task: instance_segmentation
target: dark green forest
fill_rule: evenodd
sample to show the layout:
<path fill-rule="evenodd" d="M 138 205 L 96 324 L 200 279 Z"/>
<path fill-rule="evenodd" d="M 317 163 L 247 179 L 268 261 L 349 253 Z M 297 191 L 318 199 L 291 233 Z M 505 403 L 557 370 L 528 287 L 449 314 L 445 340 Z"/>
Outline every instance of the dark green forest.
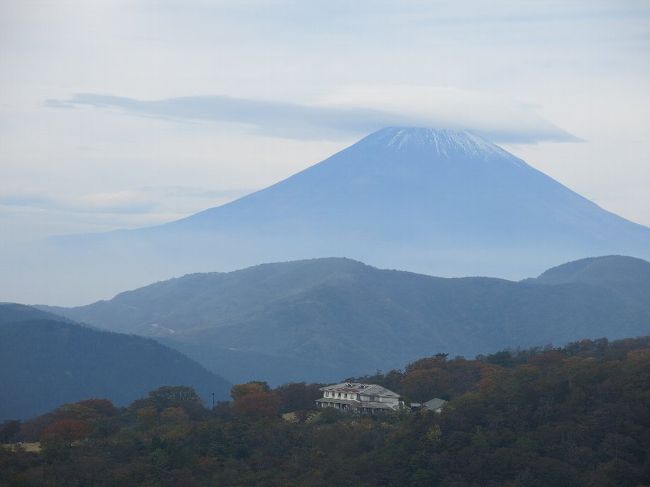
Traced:
<path fill-rule="evenodd" d="M 564 347 L 500 352 L 470 360 L 440 354 L 416 361 L 405 368 L 358 379 L 380 384 L 401 394 L 407 402 L 439 397 L 450 399 L 441 413 L 408 411 L 370 416 L 345 415 L 333 409 L 313 410 L 320 384 L 291 383 L 271 390 L 263 381 L 237 385 L 231 389 L 232 401 L 205 406 L 190 387 L 163 387 L 121 409 L 105 399 L 91 399 L 67 405 L 25 422 L 9 421 L 0 426 L 0 485 L 112 486 L 117 485 L 185 486 L 206 485 L 243 486 L 301 486 L 350 485 L 471 487 L 476 486 L 582 486 L 597 487 L 650 485 L 650 337 L 609 342 L 605 339 L 576 341 Z M 40 452 L 29 451 L 18 442 L 40 442 Z"/>

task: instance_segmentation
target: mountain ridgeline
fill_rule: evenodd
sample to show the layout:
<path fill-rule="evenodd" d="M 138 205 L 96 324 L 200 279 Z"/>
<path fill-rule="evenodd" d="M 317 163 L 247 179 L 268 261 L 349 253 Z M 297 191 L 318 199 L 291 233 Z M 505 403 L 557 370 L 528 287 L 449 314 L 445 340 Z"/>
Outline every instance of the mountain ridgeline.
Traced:
<path fill-rule="evenodd" d="M 536 278 L 518 282 L 486 277 L 446 278 L 375 268 L 350 259 L 330 258 L 261 265 L 233 272 L 193 274 L 122 293 L 113 299 L 75 308 L 43 308 L 67 317 L 107 329 L 152 337 L 186 354 L 234 383 L 259 378 L 276 384 L 291 381 L 328 381 L 388 368 L 400 368 L 413 359 L 438 352 L 467 356 L 493 352 L 507 347 L 557 345 L 581 338 L 621 338 L 650 334 L 650 262 L 620 255 L 579 260 L 553 268 Z"/>
<path fill-rule="evenodd" d="M 230 383 L 179 353 L 150 339 L 97 330 L 31 307 L 14 304 L 0 304 L 0 388 L 2 397 L 0 401 L 0 420 L 28 418 L 64 404 L 91 398 L 109 398 L 118 405 L 125 405 L 145 394 L 153 388 L 168 385 L 192 385 L 205 401 L 210 400 L 212 392 L 217 399 L 227 399 Z"/>
<path fill-rule="evenodd" d="M 164 225 L 133 230 L 58 238 L 45 246 L 20 248 L 18 255 L 7 255 L 6 273 L 15 268 L 19 274 L 4 295 L 34 302 L 86 302 L 171 276 L 214 269 L 228 271 L 262 263 L 343 255 L 376 266 L 444 276 L 488 275 L 514 279 L 535 275 L 554 264 L 596 255 L 621 254 L 650 259 L 650 228 L 632 223 L 601 208 L 496 145 L 469 132 L 418 128 L 387 128 L 374 133 L 329 158 L 278 183 L 237 200 Z M 34 279 L 25 277 L 33 269 Z"/>

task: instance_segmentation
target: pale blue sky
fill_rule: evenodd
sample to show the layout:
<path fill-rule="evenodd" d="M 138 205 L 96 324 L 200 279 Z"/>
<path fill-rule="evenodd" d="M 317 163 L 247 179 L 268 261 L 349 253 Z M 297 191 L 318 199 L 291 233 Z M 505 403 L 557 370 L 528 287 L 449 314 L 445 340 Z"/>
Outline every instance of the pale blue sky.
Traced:
<path fill-rule="evenodd" d="M 17 238 L 145 225 L 181 217 L 277 181 L 341 149 L 378 124 L 414 124 L 465 127 L 491 136 L 517 155 L 607 209 L 650 226 L 650 1 L 356 1 L 298 1 L 218 0 L 160 1 L 132 0 L 38 1 L 0 1 L 0 222 L 4 235 Z M 207 116 L 197 116 L 196 107 L 205 107 Z"/>

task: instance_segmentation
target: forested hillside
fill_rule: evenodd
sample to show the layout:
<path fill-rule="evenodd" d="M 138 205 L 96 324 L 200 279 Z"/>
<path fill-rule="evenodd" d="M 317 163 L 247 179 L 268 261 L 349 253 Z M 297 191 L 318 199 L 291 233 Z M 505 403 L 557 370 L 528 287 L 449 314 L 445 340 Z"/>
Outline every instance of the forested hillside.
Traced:
<path fill-rule="evenodd" d="M 8 323 L 12 323 L 36 320 L 51 320 L 63 322 L 71 322 L 71 320 L 61 315 L 58 315 L 33 307 L 15 303 L 0 303 L 0 326 Z"/>
<path fill-rule="evenodd" d="M 334 485 L 383 486 L 502 487 L 599 487 L 650 485 L 650 337 L 613 342 L 584 340 L 559 349 L 536 349 L 516 352 L 505 351 L 471 360 L 451 359 L 441 354 L 414 362 L 405 369 L 362 379 L 382 384 L 402 394 L 408 400 L 428 399 L 435 395 L 450 399 L 440 414 L 429 412 L 405 412 L 368 417 L 344 415 L 333 409 L 314 411 L 313 402 L 319 393 L 317 384 L 289 384 L 272 390 L 260 382 L 238 385 L 232 389 L 233 402 L 220 404 L 213 410 L 203 408 L 189 388 L 162 388 L 124 408 L 115 408 L 109 401 L 95 400 L 68 405 L 26 423 L 5 423 L 0 430 L 1 440 L 9 445 L 0 449 L 0 484 L 23 485 L 111 486 L 116 485 L 330 486 Z M 12 443 L 19 441 L 40 441 L 41 453 L 27 452 Z"/>
<path fill-rule="evenodd" d="M 45 412 L 62 404 L 92 397 L 107 397 L 119 405 L 126 405 L 153 388 L 165 385 L 186 384 L 196 388 L 204 400 L 210 400 L 213 391 L 217 398 L 225 398 L 230 385 L 226 380 L 210 372 L 185 356 L 150 339 L 98 330 L 80 325 L 27 306 L 5 304 L 0 306 L 0 419 L 25 419 Z"/>
<path fill-rule="evenodd" d="M 350 259 L 330 258 L 260 265 L 234 272 L 192 274 L 119 294 L 113 299 L 75 308 L 44 308 L 109 330 L 150 336 L 178 350 L 233 382 L 260 379 L 276 384 L 291 381 L 333 381 L 345 375 L 370 373 L 377 369 L 400 368 L 419 357 L 438 351 L 468 357 L 518 346 L 561 345 L 580 338 L 641 336 L 650 333 L 650 262 L 625 256 L 607 256 L 573 262 L 551 269 L 538 278 L 517 282 L 485 277 L 443 278 L 371 267 Z"/>

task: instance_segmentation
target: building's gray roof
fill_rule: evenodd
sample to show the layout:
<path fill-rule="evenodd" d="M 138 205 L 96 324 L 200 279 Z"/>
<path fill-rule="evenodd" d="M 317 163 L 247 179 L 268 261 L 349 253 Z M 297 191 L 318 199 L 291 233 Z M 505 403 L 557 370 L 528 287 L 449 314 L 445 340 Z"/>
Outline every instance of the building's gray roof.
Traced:
<path fill-rule="evenodd" d="M 422 408 L 423 407 L 430 410 L 436 410 L 442 407 L 447 401 L 443 399 L 439 398 L 434 398 L 422 404 Z"/>
<path fill-rule="evenodd" d="M 399 394 L 396 393 L 376 384 L 369 384 L 345 382 L 324 387 L 319 390 L 324 391 L 330 391 L 346 393 L 352 393 L 369 395 L 387 397 L 393 397 L 398 398 Z"/>

